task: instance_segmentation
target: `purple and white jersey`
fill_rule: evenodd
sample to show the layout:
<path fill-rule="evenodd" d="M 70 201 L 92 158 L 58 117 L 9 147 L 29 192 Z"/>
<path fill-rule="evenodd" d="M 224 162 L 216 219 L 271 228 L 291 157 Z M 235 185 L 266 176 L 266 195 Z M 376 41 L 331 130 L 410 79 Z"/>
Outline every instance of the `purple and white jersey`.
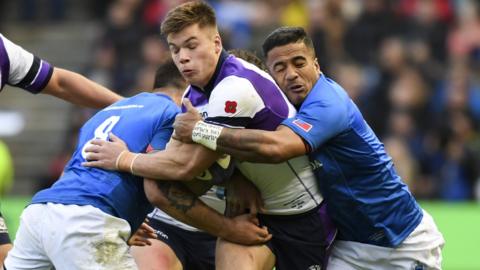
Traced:
<path fill-rule="evenodd" d="M 268 130 L 275 130 L 284 119 L 294 116 L 296 111 L 276 84 L 271 76 L 254 65 L 227 53 L 222 52 L 213 77 L 204 89 L 191 85 L 184 94 L 201 113 L 205 121 L 235 128 L 244 128 Z M 254 183 L 261 192 L 267 214 L 284 215 L 303 213 L 319 205 L 323 199 L 319 193 L 317 185 L 307 157 L 303 156 L 278 164 L 265 164 L 242 162 L 236 164 L 242 173 Z"/>
<path fill-rule="evenodd" d="M 24 89 L 35 94 L 40 92 L 48 83 L 53 73 L 53 67 L 47 62 L 40 59 L 9 40 L 0 33 L 0 92 L 6 84 Z"/>

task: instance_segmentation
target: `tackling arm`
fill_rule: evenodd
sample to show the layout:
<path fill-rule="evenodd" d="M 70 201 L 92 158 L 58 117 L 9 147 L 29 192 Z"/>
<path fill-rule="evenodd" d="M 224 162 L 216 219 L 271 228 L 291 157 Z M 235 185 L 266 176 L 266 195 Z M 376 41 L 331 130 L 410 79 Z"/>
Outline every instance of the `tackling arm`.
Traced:
<path fill-rule="evenodd" d="M 149 154 L 141 154 L 129 152 L 127 146 L 121 139 L 110 133 L 111 142 L 98 139 L 91 141 L 89 146 L 85 148 L 87 162 L 81 163 L 85 166 L 90 167 L 96 167 L 111 170 L 118 170 L 151 179 L 174 180 L 180 181 L 191 180 L 212 165 L 221 155 L 198 144 L 186 144 L 176 140 L 171 140 L 167 145 L 165 150 L 156 152 Z"/>
<path fill-rule="evenodd" d="M 184 184 L 194 183 L 194 181 L 184 183 L 168 181 L 156 181 L 145 179 L 144 186 L 147 197 L 151 203 L 161 209 L 174 218 L 221 238 L 237 243 L 247 245 L 260 244 L 270 240 L 272 236 L 268 232 L 266 228 L 259 228 L 258 221 L 253 214 L 239 216 L 233 219 L 227 218 L 208 206 L 196 197 L 197 195 L 187 188 Z"/>
<path fill-rule="evenodd" d="M 192 144 L 185 144 L 176 140 L 171 140 L 166 149 L 149 155 L 147 154 L 141 154 L 132 165 L 132 170 L 134 174 L 149 178 L 168 180 L 175 180 L 188 181 L 199 175 L 212 165 L 220 156 L 220 154 L 212 151 L 200 145 Z"/>
<path fill-rule="evenodd" d="M 175 132 L 173 137 L 184 142 L 196 142 L 216 151 L 227 153 L 240 160 L 244 160 L 253 162 L 274 163 L 278 163 L 309 152 L 309 146 L 297 134 L 287 127 L 281 125 L 274 131 L 267 131 L 248 129 L 233 129 L 203 122 L 198 112 L 192 105 L 188 99 L 185 99 L 183 104 L 186 108 L 186 112 L 176 116 L 174 125 Z"/>
<path fill-rule="evenodd" d="M 290 159 L 297 156 L 303 155 L 308 152 L 307 146 L 301 138 L 290 129 L 284 126 L 280 126 L 276 131 L 268 131 L 245 129 L 236 129 L 224 128 L 221 133 L 216 142 L 217 146 L 217 151 L 223 152 L 231 155 L 239 159 L 252 162 L 273 163 L 279 163 Z"/>

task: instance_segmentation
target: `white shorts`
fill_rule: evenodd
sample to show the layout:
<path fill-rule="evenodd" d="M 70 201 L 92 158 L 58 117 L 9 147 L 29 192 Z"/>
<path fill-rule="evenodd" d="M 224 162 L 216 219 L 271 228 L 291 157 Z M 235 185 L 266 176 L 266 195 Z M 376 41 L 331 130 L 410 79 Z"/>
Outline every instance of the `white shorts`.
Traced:
<path fill-rule="evenodd" d="M 127 242 L 131 232 L 129 224 L 124 220 L 107 214 L 97 208 L 90 206 L 66 205 L 49 203 L 47 204 L 32 204 L 25 209 L 20 218 L 20 225 L 16 235 L 13 248 L 8 254 L 5 265 L 8 270 L 33 269 L 66 269 L 70 270 L 83 269 L 87 270 L 106 269 L 122 270 L 127 269 L 137 269 L 134 259 L 129 253 Z"/>
<path fill-rule="evenodd" d="M 438 230 L 431 216 L 425 211 L 423 211 L 424 216 L 421 222 L 409 236 L 397 248 L 390 248 L 360 243 L 358 242 L 338 240 L 334 242 L 328 264 L 328 270 L 373 269 L 397 269 L 416 270 L 441 269 L 442 256 L 441 251 L 445 242 L 443 236 Z"/>

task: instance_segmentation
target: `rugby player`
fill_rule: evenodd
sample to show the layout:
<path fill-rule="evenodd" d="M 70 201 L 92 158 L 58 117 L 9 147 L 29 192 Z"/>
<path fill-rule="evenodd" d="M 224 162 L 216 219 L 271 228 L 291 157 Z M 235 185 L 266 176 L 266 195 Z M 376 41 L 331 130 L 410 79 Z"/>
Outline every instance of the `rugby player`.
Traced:
<path fill-rule="evenodd" d="M 195 109 L 186 102 L 189 109 L 185 115 L 178 116 L 175 125 L 175 137 L 186 142 L 193 140 L 219 152 L 226 153 L 243 160 L 272 163 L 281 162 L 300 155 L 309 154 L 322 194 L 326 200 L 328 212 L 338 228 L 338 237 L 333 246 L 328 269 L 441 269 L 441 250 L 445 242 L 431 216 L 420 207 L 395 170 L 391 157 L 386 152 L 383 145 L 365 121 L 361 113 L 342 87 L 322 73 L 315 55 L 312 42 L 303 29 L 295 27 L 283 27 L 272 32 L 265 40 L 263 50 L 269 72 L 290 100 L 299 110 L 296 116 L 285 120 L 275 131 L 247 130 L 230 129 L 201 121 Z"/>
<path fill-rule="evenodd" d="M 52 95 L 81 106 L 96 108 L 102 108 L 118 101 L 121 97 L 109 90 L 77 73 L 51 66 L 47 61 L 41 59 L 12 42 L 0 33 L 0 91 L 7 85 L 21 88 L 35 94 L 39 93 Z M 0 265 L 2 265 L 6 254 L 12 247 L 5 222 L 0 212 Z"/>

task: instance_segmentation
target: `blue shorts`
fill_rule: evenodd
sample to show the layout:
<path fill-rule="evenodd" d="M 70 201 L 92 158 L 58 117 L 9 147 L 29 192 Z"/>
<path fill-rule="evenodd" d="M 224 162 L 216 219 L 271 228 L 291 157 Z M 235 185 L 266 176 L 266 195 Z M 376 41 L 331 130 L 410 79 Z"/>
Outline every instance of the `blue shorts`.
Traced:
<path fill-rule="evenodd" d="M 9 237 L 8 230 L 6 226 L 6 224 L 2 216 L 1 211 L 0 214 L 0 245 L 8 244 L 12 242 L 11 241 Z"/>
<path fill-rule="evenodd" d="M 277 270 L 304 269 L 325 269 L 330 246 L 336 235 L 337 230 L 326 213 L 326 206 L 323 202 L 321 205 L 305 213 L 294 215 L 258 215 L 261 226 L 267 226 L 269 231 L 273 237 L 267 244 L 276 258 L 275 266 Z"/>
<path fill-rule="evenodd" d="M 183 269 L 210 270 L 215 270 L 215 251 L 217 238 L 204 232 L 192 231 L 185 230 L 150 217 L 149 225 L 157 231 L 158 240 L 159 240 L 167 244 L 174 252 L 182 264 Z"/>

